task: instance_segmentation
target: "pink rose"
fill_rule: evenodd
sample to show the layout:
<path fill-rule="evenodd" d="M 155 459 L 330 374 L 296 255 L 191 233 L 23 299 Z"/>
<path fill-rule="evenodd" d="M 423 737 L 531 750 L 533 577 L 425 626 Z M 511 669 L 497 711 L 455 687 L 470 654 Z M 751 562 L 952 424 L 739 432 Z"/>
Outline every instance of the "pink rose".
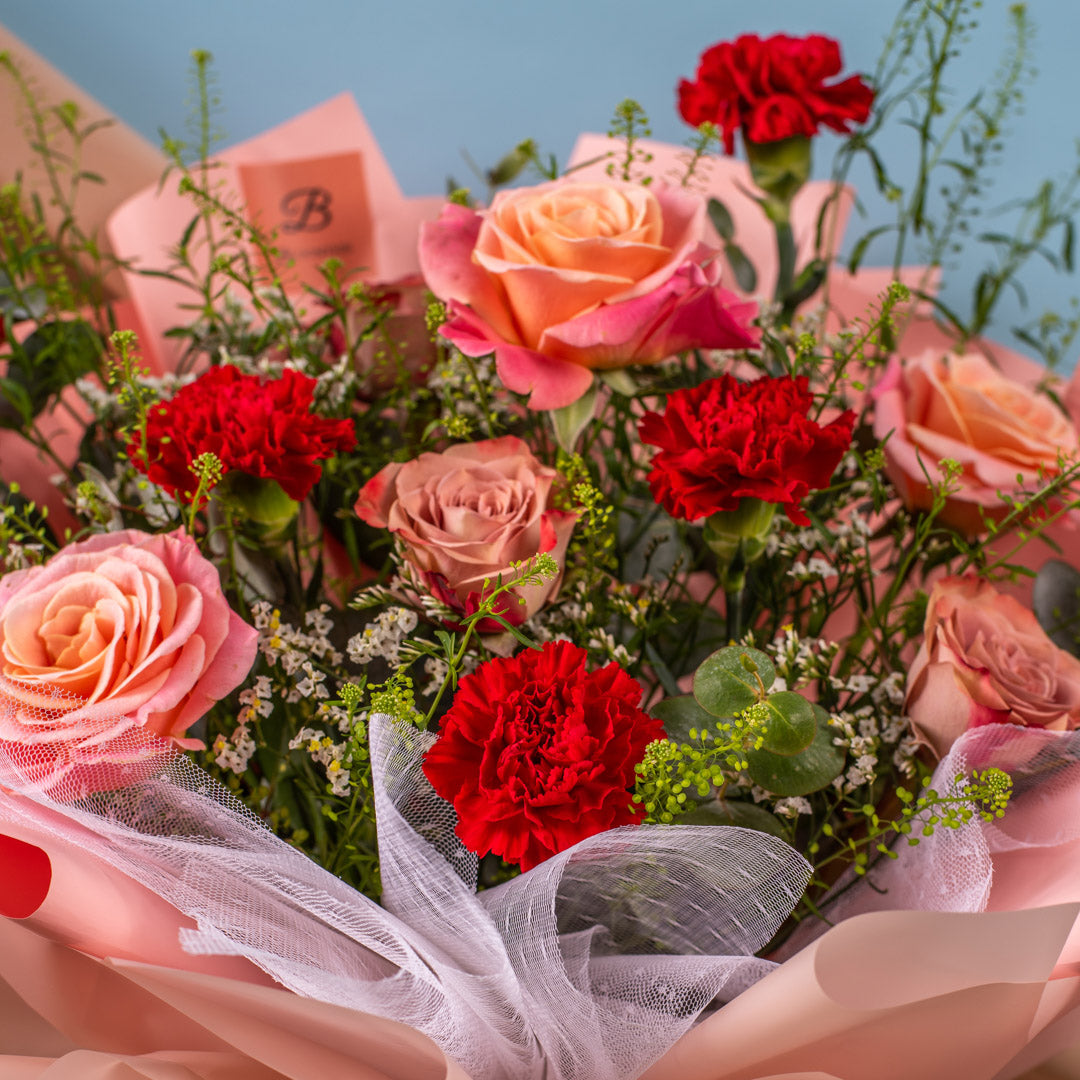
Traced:
<path fill-rule="evenodd" d="M 909 673 L 905 707 L 917 736 L 940 758 L 967 729 L 990 724 L 1013 724 L 1057 731 L 1070 730 L 1080 726 L 1080 661 L 1054 644 L 1028 608 L 973 576 L 943 578 L 933 586 L 928 602 L 923 641 Z"/>
<path fill-rule="evenodd" d="M 479 213 L 457 205 L 446 205 L 439 220 L 421 227 L 420 257 L 422 271 L 433 292 L 447 303 L 450 316 L 441 333 L 467 356 L 495 355 L 499 378 L 514 392 L 531 394 L 530 408 L 553 409 L 569 405 L 588 391 L 594 370 L 657 362 L 689 348 L 745 348 L 754 346 L 757 337 L 749 326 L 757 307 L 720 288 L 719 252 L 705 244 L 706 216 L 704 199 L 679 188 L 604 181 L 575 182 L 565 180 L 498 193 L 490 209 Z"/>
<path fill-rule="evenodd" d="M 21 748 L 20 758 L 32 761 L 35 778 L 52 783 L 76 767 L 115 760 L 116 740 L 136 727 L 169 738 L 182 747 L 202 747 L 200 741 L 181 737 L 187 728 L 242 681 L 255 659 L 256 633 L 231 610 L 223 594 L 215 567 L 201 555 L 194 541 L 181 532 L 156 536 L 129 529 L 70 544 L 44 565 L 6 575 L 0 581 L 0 741 Z"/>
<path fill-rule="evenodd" d="M 541 464 L 518 437 L 507 436 L 496 439 L 456 445 L 441 453 L 425 453 L 411 462 L 388 464 L 363 487 L 355 506 L 356 513 L 368 524 L 394 532 L 404 544 L 407 561 L 420 573 L 434 594 L 450 606 L 466 614 L 477 610 L 484 580 L 511 575 L 511 563 L 548 551 L 561 567 L 577 515 L 547 507 L 556 471 Z M 516 624 L 539 610 L 556 589 L 555 581 L 518 591 L 525 604 L 509 603 L 500 614 Z"/>
<path fill-rule="evenodd" d="M 1001 373 L 981 354 L 946 355 L 940 350 L 929 350 L 903 363 L 893 360 L 875 391 L 874 435 L 885 440 L 886 471 L 908 508 L 929 509 L 932 498 L 926 475 L 938 483 L 943 476 L 937 462 L 948 457 L 962 465 L 959 490 L 950 496 L 938 520 L 970 535 L 983 529 L 982 512 L 1001 519 L 1009 510 L 998 493 L 1039 486 L 1039 477 L 1059 473 L 1059 456 L 1075 457 L 1079 449 L 1076 427 L 1048 396 Z"/>

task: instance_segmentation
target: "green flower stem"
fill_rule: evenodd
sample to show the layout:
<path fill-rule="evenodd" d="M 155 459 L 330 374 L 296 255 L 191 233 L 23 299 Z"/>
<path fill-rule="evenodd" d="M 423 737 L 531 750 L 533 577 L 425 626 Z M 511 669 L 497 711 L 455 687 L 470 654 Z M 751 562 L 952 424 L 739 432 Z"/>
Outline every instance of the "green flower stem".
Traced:
<path fill-rule="evenodd" d="M 778 261 L 778 274 L 775 293 L 775 298 L 781 305 L 779 320 L 781 326 L 791 325 L 795 310 L 790 298 L 792 293 L 795 274 L 795 263 L 796 253 L 792 229 L 789 220 L 775 221 Z"/>
<path fill-rule="evenodd" d="M 791 204 L 794 197 L 808 179 L 811 171 L 811 140 L 804 135 L 765 143 L 756 143 L 744 138 L 748 161 L 753 180 L 765 195 L 759 201 L 765 214 L 774 225 L 777 239 L 778 271 L 775 298 L 782 306 L 780 321 L 781 325 L 789 324 L 795 312 L 789 301 L 795 276 L 795 247 L 790 221 Z"/>
<path fill-rule="evenodd" d="M 744 612 L 746 589 L 742 588 L 734 591 L 725 591 L 726 636 L 729 642 L 735 643 L 741 639 L 743 631 Z"/>

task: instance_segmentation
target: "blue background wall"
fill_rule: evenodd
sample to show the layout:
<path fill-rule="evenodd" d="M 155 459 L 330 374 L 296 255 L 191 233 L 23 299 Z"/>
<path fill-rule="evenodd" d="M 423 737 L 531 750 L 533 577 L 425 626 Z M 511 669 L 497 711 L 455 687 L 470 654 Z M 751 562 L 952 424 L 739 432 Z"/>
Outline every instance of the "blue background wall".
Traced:
<path fill-rule="evenodd" d="M 471 181 L 462 148 L 485 167 L 525 136 L 564 159 L 578 131 L 605 129 L 614 104 L 628 95 L 646 106 L 657 138 L 680 143 L 689 133 L 674 111 L 674 87 L 681 76 L 691 76 L 704 46 L 742 32 L 826 33 L 841 40 L 847 71 L 871 71 L 899 4 L 886 0 L 762 0 L 753 5 L 720 0 L 383 0 L 190 0 L 171 4 L 159 0 L 9 0 L 0 3 L 0 21 L 135 128 L 156 142 L 159 127 L 182 135 L 188 110 L 190 49 L 212 50 L 224 109 L 220 121 L 229 143 L 248 137 L 343 90 L 353 90 L 406 194 L 418 195 L 442 192 L 448 172 L 464 184 Z M 997 173 L 990 203 L 1000 206 L 1031 192 L 1043 176 L 1060 176 L 1073 168 L 1080 127 L 1077 87 L 1080 4 L 1075 0 L 1031 0 L 1028 7 L 1038 33 L 1033 56 L 1038 75 L 1026 91 L 1026 115 L 1008 132 L 1004 165 Z M 985 0 L 979 24 L 949 80 L 957 102 L 970 98 L 982 80 L 991 80 L 1007 43 L 1007 2 Z M 995 326 L 997 337 L 1009 340 L 1008 328 L 1050 308 L 1065 311 L 1080 282 L 1034 265 L 1023 275 L 1032 299 L 1027 312 L 1009 295 Z M 947 274 L 944 300 L 967 311 L 972 283 L 990 252 L 966 250 Z M 865 173 L 855 175 L 868 217 L 853 222 L 846 241 L 890 216 Z M 908 132 L 897 125 L 885 145 L 890 166 L 902 180 L 910 166 L 913 144 Z M 835 142 L 823 138 L 817 150 L 816 174 L 826 176 Z M 889 250 L 875 247 L 871 261 L 890 262 Z"/>

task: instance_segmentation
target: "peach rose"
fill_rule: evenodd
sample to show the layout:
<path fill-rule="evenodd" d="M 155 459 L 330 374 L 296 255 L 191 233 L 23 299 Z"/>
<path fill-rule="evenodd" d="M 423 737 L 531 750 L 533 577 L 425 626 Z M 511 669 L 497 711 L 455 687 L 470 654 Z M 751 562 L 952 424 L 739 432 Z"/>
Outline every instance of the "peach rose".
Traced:
<path fill-rule="evenodd" d="M 989 724 L 1011 724 L 1061 731 L 1080 727 L 1080 660 L 1053 644 L 1029 609 L 971 575 L 941 579 L 933 587 L 928 601 L 923 640 L 908 676 L 905 706 L 916 735 L 941 758 L 960 735 L 971 728 Z"/>
<path fill-rule="evenodd" d="M 364 486 L 355 505 L 356 513 L 368 524 L 394 532 L 404 544 L 407 561 L 420 573 L 434 594 L 451 607 L 467 614 L 477 609 L 484 580 L 511 573 L 510 564 L 547 551 L 561 567 L 577 515 L 547 507 L 556 471 L 541 464 L 518 437 L 507 437 L 456 445 L 441 453 L 425 453 L 411 462 L 388 464 Z M 518 591 L 525 604 L 510 603 L 500 614 L 512 622 L 520 622 L 542 608 L 558 586 L 557 580 Z"/>
<path fill-rule="evenodd" d="M 479 213 L 457 205 L 446 205 L 439 220 L 421 227 L 420 267 L 432 291 L 447 303 L 451 318 L 440 332 L 467 356 L 495 355 L 499 376 L 510 390 L 529 395 L 533 409 L 557 409 L 578 400 L 592 385 L 593 370 L 656 362 L 689 348 L 747 348 L 757 341 L 749 325 L 757 307 L 720 288 L 719 252 L 705 244 L 706 212 L 704 199 L 680 188 L 614 182 L 565 180 L 498 193 L 490 209 Z"/>
<path fill-rule="evenodd" d="M 0 579 L 0 741 L 22 747 L 21 758 L 33 761 L 35 775 L 57 779 L 75 767 L 110 760 L 110 744 L 135 727 L 171 739 L 178 745 L 198 748 L 202 743 L 181 736 L 209 707 L 236 687 L 249 671 L 256 653 L 256 633 L 229 608 L 216 571 L 186 534 L 152 535 L 129 529 L 68 545 L 45 565 L 9 574 Z"/>
<path fill-rule="evenodd" d="M 1058 473 L 1060 456 L 1075 457 L 1080 449 L 1076 427 L 1049 397 L 1002 374 L 982 354 L 943 355 L 942 351 L 929 350 L 902 364 L 894 359 L 875 392 L 874 435 L 885 442 L 886 471 L 907 507 L 929 509 L 932 499 L 926 475 L 936 482 L 942 478 L 938 462 L 949 457 L 961 464 L 960 489 L 950 496 L 938 520 L 970 535 L 983 530 L 982 512 L 1001 519 L 1008 511 L 999 494 L 1037 486 L 1040 469 L 1045 476 Z"/>

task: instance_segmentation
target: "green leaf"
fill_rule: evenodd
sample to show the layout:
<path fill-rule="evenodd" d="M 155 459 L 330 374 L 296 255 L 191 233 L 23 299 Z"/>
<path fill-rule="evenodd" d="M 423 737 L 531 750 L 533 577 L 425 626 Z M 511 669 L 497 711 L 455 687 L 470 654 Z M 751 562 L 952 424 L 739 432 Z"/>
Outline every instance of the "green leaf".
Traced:
<path fill-rule="evenodd" d="M 758 650 L 741 646 L 729 646 L 715 652 L 701 664 L 694 676 L 693 694 L 699 705 L 714 716 L 724 718 L 734 716 L 759 700 L 775 680 L 775 669 L 769 657 Z"/>
<path fill-rule="evenodd" d="M 694 810 L 677 818 L 677 823 L 706 826 L 731 826 L 752 829 L 786 839 L 787 833 L 779 820 L 763 807 L 752 803 L 723 800 L 713 800 L 700 805 Z"/>
<path fill-rule="evenodd" d="M 564 407 L 550 411 L 557 441 L 560 447 L 567 453 L 573 453 L 575 444 L 584 429 L 593 418 L 597 392 L 597 384 L 595 380 L 585 394 L 576 401 Z"/>
<path fill-rule="evenodd" d="M 9 380 L 18 383 L 29 397 L 32 414 L 36 416 L 45 406 L 51 397 L 80 377 L 97 371 L 104 349 L 101 339 L 86 323 L 79 321 L 59 321 L 43 324 L 23 342 L 21 348 L 14 352 L 7 374 Z"/>
<path fill-rule="evenodd" d="M 674 696 L 679 694 L 679 688 L 675 677 L 666 663 L 657 651 L 651 642 L 645 642 L 645 654 L 664 690 L 668 694 Z"/>
<path fill-rule="evenodd" d="M 20 383 L 0 376 L 0 428 L 9 428 L 20 431 L 31 424 L 34 414 L 29 394 Z"/>
<path fill-rule="evenodd" d="M 818 725 L 811 703 L 797 693 L 788 690 L 769 695 L 765 703 L 768 713 L 763 734 L 763 749 L 774 754 L 791 757 L 803 751 L 813 742 Z"/>
<path fill-rule="evenodd" d="M 892 227 L 891 225 L 884 225 L 870 230 L 857 241 L 848 259 L 848 271 L 853 274 L 857 271 L 870 244 L 874 239 Z"/>
<path fill-rule="evenodd" d="M 833 744 L 833 734 L 827 723 L 827 714 L 818 706 L 813 706 L 818 728 L 813 741 L 803 752 L 793 756 L 782 756 L 765 750 L 749 751 L 746 755 L 748 766 L 747 772 L 751 780 L 769 792 L 784 797 L 806 795 L 824 788 L 844 770 L 844 753 Z"/>
<path fill-rule="evenodd" d="M 825 279 L 827 271 L 827 264 L 818 258 L 810 262 L 800 273 L 794 282 L 785 302 L 790 305 L 798 306 L 811 297 L 821 286 Z"/>
<path fill-rule="evenodd" d="M 185 228 L 178 245 L 181 250 L 186 249 L 189 245 L 195 230 L 201 219 L 201 214 L 196 214 L 191 220 Z"/>
<path fill-rule="evenodd" d="M 652 708 L 652 715 L 661 721 L 670 740 L 679 744 L 690 742 L 689 730 L 693 729 L 710 731 L 714 728 L 716 717 L 702 708 L 692 695 L 683 695 L 663 699 Z"/>
<path fill-rule="evenodd" d="M 614 391 L 626 397 L 634 397 L 639 391 L 638 385 L 625 369 L 611 369 L 597 372 L 599 378 Z"/>
<path fill-rule="evenodd" d="M 757 274 L 754 265 L 738 245 L 732 242 L 727 242 L 724 247 L 724 253 L 730 268 L 740 289 L 745 292 L 753 292 L 757 287 Z"/>
<path fill-rule="evenodd" d="M 1074 655 L 1080 655 L 1080 571 L 1065 562 L 1053 559 L 1046 562 L 1036 576 L 1032 597 L 1032 609 L 1043 629 L 1056 645 Z"/>
<path fill-rule="evenodd" d="M 543 647 L 533 639 L 528 637 L 519 629 L 506 620 L 504 617 L 494 613 L 491 613 L 484 617 L 490 619 L 502 626 L 507 631 L 520 643 L 531 649 L 539 651 Z"/>
<path fill-rule="evenodd" d="M 709 198 L 707 206 L 707 210 L 710 220 L 717 232 L 723 240 L 730 241 L 734 238 L 735 232 L 733 218 L 724 204 L 716 198 Z"/>

